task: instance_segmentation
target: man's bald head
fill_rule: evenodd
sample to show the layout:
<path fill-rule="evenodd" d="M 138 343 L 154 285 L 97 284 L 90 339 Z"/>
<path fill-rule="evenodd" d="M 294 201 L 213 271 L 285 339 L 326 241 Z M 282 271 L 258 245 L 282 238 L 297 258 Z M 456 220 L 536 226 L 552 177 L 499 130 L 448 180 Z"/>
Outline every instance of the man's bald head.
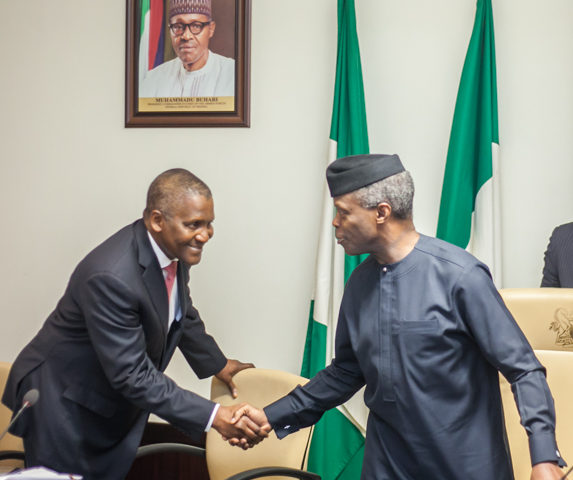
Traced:
<path fill-rule="evenodd" d="M 189 195 L 200 195 L 208 199 L 212 199 L 212 194 L 208 186 L 199 178 L 187 170 L 180 168 L 176 168 L 165 171 L 155 178 L 148 189 L 146 207 L 143 215 L 148 215 L 154 210 L 159 210 L 165 215 L 170 216 L 174 206 L 180 204 L 185 197 Z"/>

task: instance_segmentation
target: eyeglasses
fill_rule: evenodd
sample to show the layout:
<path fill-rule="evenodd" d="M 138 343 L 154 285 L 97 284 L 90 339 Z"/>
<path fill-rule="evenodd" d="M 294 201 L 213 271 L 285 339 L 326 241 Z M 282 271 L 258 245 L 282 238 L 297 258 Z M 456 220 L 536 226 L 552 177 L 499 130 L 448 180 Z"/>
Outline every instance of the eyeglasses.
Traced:
<path fill-rule="evenodd" d="M 182 36 L 188 27 L 192 35 L 199 35 L 203 30 L 205 26 L 209 25 L 212 21 L 203 22 L 195 21 L 188 24 L 182 23 L 169 24 L 169 28 L 174 36 Z"/>

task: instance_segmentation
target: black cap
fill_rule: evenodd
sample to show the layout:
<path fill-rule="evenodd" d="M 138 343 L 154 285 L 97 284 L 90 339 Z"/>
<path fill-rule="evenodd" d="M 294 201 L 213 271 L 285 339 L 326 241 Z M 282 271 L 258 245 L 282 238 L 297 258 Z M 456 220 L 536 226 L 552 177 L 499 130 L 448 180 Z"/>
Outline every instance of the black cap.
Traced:
<path fill-rule="evenodd" d="M 398 155 L 372 154 L 365 154 L 343 157 L 339 158 L 329 165 L 326 172 L 327 180 L 331 195 L 333 197 L 339 196 L 356 190 L 401 172 L 405 171 Z"/>

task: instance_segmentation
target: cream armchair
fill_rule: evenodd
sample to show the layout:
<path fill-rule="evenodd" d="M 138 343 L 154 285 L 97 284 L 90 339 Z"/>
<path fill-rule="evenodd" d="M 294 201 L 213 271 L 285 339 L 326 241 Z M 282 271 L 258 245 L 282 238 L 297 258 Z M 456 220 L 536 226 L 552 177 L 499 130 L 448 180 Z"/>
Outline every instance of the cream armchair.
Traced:
<path fill-rule="evenodd" d="M 299 478 L 321 478 L 306 471 L 307 454 L 313 427 L 307 427 L 279 441 L 274 433 L 254 448 L 244 451 L 223 441 L 220 435 L 212 430 L 207 434 L 206 445 L 206 460 L 211 480 L 222 479 L 247 479 L 276 474 L 272 478 L 294 477 Z M 223 405 L 228 405 L 246 402 L 260 408 L 287 394 L 298 385 L 302 385 L 309 380 L 287 372 L 255 368 L 241 371 L 233 378 L 239 393 L 238 399 L 233 399 L 226 384 L 214 377 L 211 386 L 211 399 Z"/>
<path fill-rule="evenodd" d="M 244 451 L 237 447 L 230 447 L 213 428 L 207 433 L 205 449 L 182 444 L 170 443 L 158 443 L 139 447 L 137 458 L 153 455 L 176 452 L 188 455 L 205 457 L 210 480 L 248 480 L 258 478 L 270 478 L 274 479 L 297 478 L 301 480 L 320 480 L 321 476 L 306 471 L 307 455 L 313 427 L 307 427 L 279 441 L 274 433 L 254 448 Z M 283 371 L 250 368 L 240 372 L 233 378 L 238 390 L 238 399 L 233 399 L 226 384 L 213 377 L 211 387 L 211 399 L 222 405 L 230 405 L 246 402 L 260 408 L 287 394 L 298 385 L 306 383 L 308 379 Z"/>
<path fill-rule="evenodd" d="M 523 288 L 519 289 L 501 289 L 500 293 L 506 305 L 511 312 L 533 348 L 539 360 L 547 369 L 547 380 L 555 402 L 557 426 L 556 431 L 557 441 L 562 455 L 571 465 L 573 458 L 573 289 L 549 288 Z M 520 424 L 518 413 L 510 386 L 504 378 L 500 376 L 501 389 L 508 437 L 516 480 L 529 480 L 531 468 L 526 430 Z"/>
<path fill-rule="evenodd" d="M 0 441 L 0 474 L 6 473 L 18 468 L 23 468 L 24 464 L 24 453 L 23 444 L 21 439 L 10 434 L 6 434 Z M 9 372 L 12 364 L 5 362 L 0 362 L 0 398 L 2 397 Z M 12 416 L 12 412 L 0 403 L 0 432 L 3 432 L 9 424 Z"/>

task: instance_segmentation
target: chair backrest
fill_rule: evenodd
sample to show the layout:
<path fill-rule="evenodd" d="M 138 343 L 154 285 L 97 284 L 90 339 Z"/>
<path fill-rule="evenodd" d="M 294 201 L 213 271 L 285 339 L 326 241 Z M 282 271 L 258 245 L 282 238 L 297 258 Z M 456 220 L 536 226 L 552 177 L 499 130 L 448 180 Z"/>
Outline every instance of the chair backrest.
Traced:
<path fill-rule="evenodd" d="M 6 434 L 3 439 L 0 440 L 0 452 L 5 451 L 19 451 L 23 452 L 23 444 L 21 439 L 10 434 Z M 2 397 L 7 379 L 12 364 L 5 362 L 0 362 L 0 398 Z M 0 402 L 0 433 L 3 432 L 10 422 L 13 413 Z M 23 467 L 23 462 L 16 460 L 4 460 L 0 462 L 0 473 Z"/>
<path fill-rule="evenodd" d="M 288 436 L 282 440 L 278 440 L 275 434 L 271 433 L 268 438 L 253 448 L 245 451 L 237 447 L 232 447 L 222 440 L 221 436 L 212 428 L 207 435 L 206 444 L 206 460 L 211 480 L 225 479 L 232 475 L 249 469 L 268 466 L 280 466 L 300 469 L 306 467 L 306 454 L 313 428 L 309 427 Z M 211 399 L 223 405 L 230 405 L 245 402 L 261 408 L 285 395 L 298 385 L 302 385 L 309 380 L 287 372 L 254 368 L 241 371 L 233 378 L 238 390 L 238 399 L 233 399 L 226 384 L 213 377 L 211 388 Z"/>
<path fill-rule="evenodd" d="M 534 350 L 557 350 L 573 352 L 573 337 L 571 329 L 573 328 L 573 289 L 563 288 L 509 288 L 499 290 L 506 305 L 518 323 Z"/>
<path fill-rule="evenodd" d="M 557 441 L 561 454 L 570 462 L 573 457 L 573 383 L 570 378 L 573 365 L 573 289 L 543 288 L 523 288 L 521 289 L 501 289 L 500 294 L 533 348 L 539 360 L 547 370 L 547 379 L 555 404 L 557 425 L 556 430 Z M 525 430 L 520 424 L 518 413 L 510 386 L 504 378 L 500 376 L 502 396 L 506 425 L 516 480 L 526 480 L 530 478 L 531 468 L 527 436 Z"/>

